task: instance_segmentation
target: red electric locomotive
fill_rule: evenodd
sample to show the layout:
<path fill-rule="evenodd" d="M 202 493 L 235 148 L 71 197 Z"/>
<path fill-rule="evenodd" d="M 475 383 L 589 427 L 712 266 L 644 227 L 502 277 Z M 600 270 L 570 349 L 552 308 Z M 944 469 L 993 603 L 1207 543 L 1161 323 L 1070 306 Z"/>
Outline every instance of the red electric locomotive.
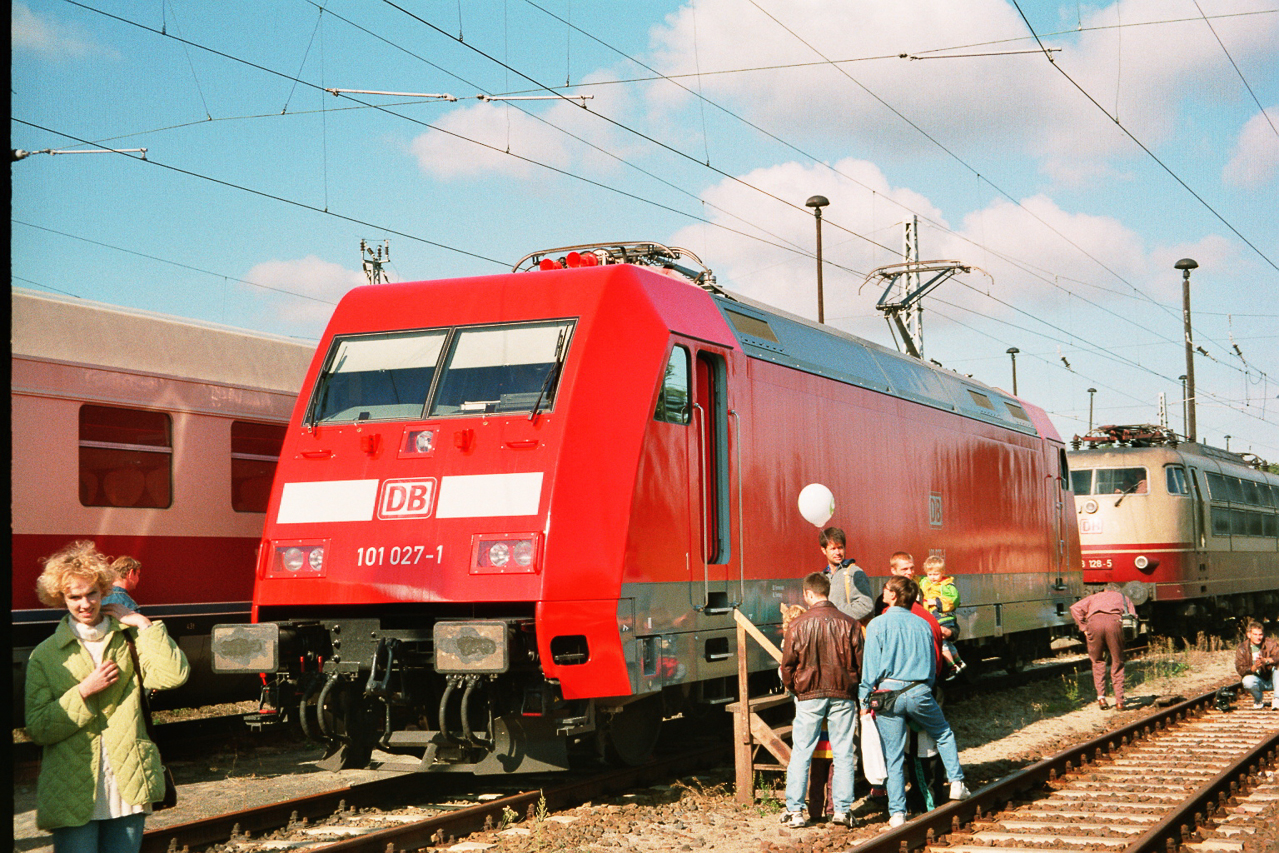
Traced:
<path fill-rule="evenodd" d="M 815 529 L 800 517 L 795 500 L 806 483 L 822 482 L 832 490 L 853 552 L 872 575 L 885 575 L 892 551 L 944 554 L 963 594 L 959 617 L 967 641 L 1014 662 L 1044 651 L 1082 588 L 1063 446 L 1043 412 L 968 378 L 724 292 L 691 253 L 654 244 L 614 244 L 553 250 L 528 256 L 511 274 L 363 287 L 342 299 L 321 342 L 286 436 L 260 548 L 252 625 L 215 630 L 215 665 L 224 671 L 272 672 L 266 701 L 332 745 L 331 766 L 367 764 L 374 748 L 407 756 L 380 766 L 493 773 L 564 768 L 577 745 L 632 763 L 648 756 L 663 717 L 731 701 L 736 689 L 735 607 L 777 639 L 781 604 L 799 601 L 801 577 L 822 566 Z M 756 647 L 747 650 L 749 671 L 774 682 L 775 663 Z"/>
<path fill-rule="evenodd" d="M 1079 520 L 1084 584 L 1096 590 L 1111 582 L 1121 583 L 1157 632 L 1185 636 L 1198 630 L 1227 631 L 1231 621 L 1247 614 L 1272 615 L 1279 599 L 1279 477 L 1265 470 L 1265 463 L 1201 443 L 1181 442 L 1168 430 L 1153 425 L 1107 426 L 1075 438 L 1068 455 Z"/>

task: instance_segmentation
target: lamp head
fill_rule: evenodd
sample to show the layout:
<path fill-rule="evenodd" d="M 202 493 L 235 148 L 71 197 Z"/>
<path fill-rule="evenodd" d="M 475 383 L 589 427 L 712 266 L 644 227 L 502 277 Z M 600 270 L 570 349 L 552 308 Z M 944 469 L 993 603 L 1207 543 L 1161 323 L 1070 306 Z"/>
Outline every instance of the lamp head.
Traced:
<path fill-rule="evenodd" d="M 1189 258 L 1183 258 L 1175 263 L 1175 269 L 1187 271 L 1195 269 L 1198 267 L 1198 263 L 1194 260 Z"/>
<path fill-rule="evenodd" d="M 1020 352 L 1019 348 L 1015 347 L 1011 347 L 1006 350 L 1006 352 L 1011 355 L 1014 355 Z"/>
<path fill-rule="evenodd" d="M 820 211 L 821 208 L 827 206 L 830 202 L 825 196 L 819 195 L 815 195 L 810 197 L 809 197 L 805 203 L 809 207 L 814 208 Z"/>

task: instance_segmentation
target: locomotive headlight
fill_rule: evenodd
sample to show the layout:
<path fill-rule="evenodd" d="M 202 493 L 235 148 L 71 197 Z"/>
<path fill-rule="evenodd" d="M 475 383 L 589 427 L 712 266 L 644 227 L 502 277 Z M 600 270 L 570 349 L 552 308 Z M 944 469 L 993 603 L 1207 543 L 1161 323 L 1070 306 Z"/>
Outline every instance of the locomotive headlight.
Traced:
<path fill-rule="evenodd" d="M 515 543 L 513 550 L 514 559 L 517 565 L 526 567 L 532 564 L 534 555 L 534 550 L 532 540 L 521 540 Z"/>
<path fill-rule="evenodd" d="M 538 556 L 540 533 L 502 533 L 489 535 L 478 535 L 473 538 L 471 572 L 476 574 L 489 573 L 532 573 L 538 571 Z"/>
<path fill-rule="evenodd" d="M 1083 512 L 1091 514 L 1096 513 L 1099 507 L 1098 502 L 1093 499 L 1088 499 L 1083 505 Z"/>
<path fill-rule="evenodd" d="M 281 561 L 283 568 L 287 571 L 295 573 L 301 569 L 306 555 L 304 551 L 299 548 L 293 547 L 282 550 L 281 557 Z"/>
<path fill-rule="evenodd" d="M 320 577 L 324 575 L 326 551 L 329 544 L 328 540 L 296 540 L 289 542 L 277 542 L 274 548 L 273 557 L 266 576 L 270 578 L 305 578 Z"/>
<path fill-rule="evenodd" d="M 1149 563 L 1148 558 L 1143 555 L 1135 558 L 1134 563 L 1137 569 L 1142 569 L 1146 568 Z"/>

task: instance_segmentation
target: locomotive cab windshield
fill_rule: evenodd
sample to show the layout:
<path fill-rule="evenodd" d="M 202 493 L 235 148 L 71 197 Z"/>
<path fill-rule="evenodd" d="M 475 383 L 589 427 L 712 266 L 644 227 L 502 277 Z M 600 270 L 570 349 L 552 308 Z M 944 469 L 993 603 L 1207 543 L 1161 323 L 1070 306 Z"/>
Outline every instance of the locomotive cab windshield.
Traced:
<path fill-rule="evenodd" d="M 317 381 L 308 419 L 312 425 L 361 421 L 416 420 L 429 417 L 543 411 L 551 410 L 558 377 L 575 321 L 556 321 L 348 336 L 335 339 L 324 368 Z"/>

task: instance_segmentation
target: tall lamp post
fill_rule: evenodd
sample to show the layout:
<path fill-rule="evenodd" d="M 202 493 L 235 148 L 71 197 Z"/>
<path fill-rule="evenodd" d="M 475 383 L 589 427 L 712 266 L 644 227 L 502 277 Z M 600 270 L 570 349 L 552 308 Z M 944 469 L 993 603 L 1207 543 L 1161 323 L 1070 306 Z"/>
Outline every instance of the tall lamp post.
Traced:
<path fill-rule="evenodd" d="M 1190 300 L 1190 272 L 1198 267 L 1197 261 L 1189 258 L 1183 258 L 1175 263 L 1175 269 L 1183 270 L 1183 310 L 1187 387 L 1185 398 L 1187 416 L 1186 421 L 1187 439 L 1192 443 L 1196 441 L 1195 400 L 1195 391 L 1193 361 L 1193 351 Z"/>
<path fill-rule="evenodd" d="M 1006 352 L 1011 356 L 1012 376 L 1012 390 L 1013 396 L 1017 396 L 1018 393 L 1017 388 L 1016 355 L 1021 351 L 1016 347 L 1009 347 Z"/>
<path fill-rule="evenodd" d="M 1086 390 L 1090 394 L 1089 401 L 1089 414 L 1088 427 L 1090 434 L 1092 430 L 1094 422 L 1093 412 L 1094 412 L 1093 406 L 1094 396 L 1097 390 L 1096 388 L 1091 388 L 1091 387 Z"/>
<path fill-rule="evenodd" d="M 817 297 L 818 312 L 817 316 L 818 322 L 824 324 L 823 264 L 822 259 L 822 231 L 821 227 L 822 215 L 822 208 L 830 204 L 829 200 L 821 195 L 813 195 L 806 200 L 806 206 L 814 209 L 816 224 Z"/>

